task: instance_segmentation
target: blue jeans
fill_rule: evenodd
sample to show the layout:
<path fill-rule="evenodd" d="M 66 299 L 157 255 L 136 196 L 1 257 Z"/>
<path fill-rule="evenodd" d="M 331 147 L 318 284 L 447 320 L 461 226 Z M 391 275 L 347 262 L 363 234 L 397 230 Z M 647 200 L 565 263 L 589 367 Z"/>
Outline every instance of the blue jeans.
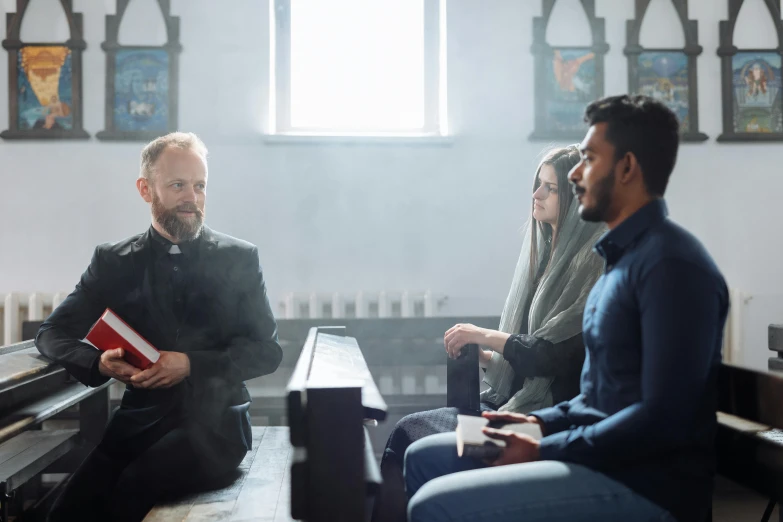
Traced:
<path fill-rule="evenodd" d="M 426 437 L 412 444 L 405 455 L 404 475 L 409 498 L 408 515 L 409 522 L 471 521 L 512 522 L 564 521 L 571 522 L 628 522 L 675 522 L 674 518 L 665 510 L 621 484 L 600 473 L 579 465 L 553 461 L 544 461 L 489 468 L 476 459 L 457 457 L 455 433 L 444 433 Z"/>

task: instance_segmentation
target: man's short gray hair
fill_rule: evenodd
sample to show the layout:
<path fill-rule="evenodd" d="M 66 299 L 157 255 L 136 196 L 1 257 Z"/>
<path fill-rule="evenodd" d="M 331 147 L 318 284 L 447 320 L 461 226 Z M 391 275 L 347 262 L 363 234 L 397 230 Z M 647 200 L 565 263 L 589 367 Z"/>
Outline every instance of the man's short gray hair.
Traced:
<path fill-rule="evenodd" d="M 147 179 L 152 179 L 155 165 L 163 151 L 169 147 L 174 147 L 193 150 L 201 156 L 206 161 L 208 151 L 205 145 L 195 133 L 174 132 L 157 138 L 145 146 L 141 154 L 141 162 L 140 177 Z"/>

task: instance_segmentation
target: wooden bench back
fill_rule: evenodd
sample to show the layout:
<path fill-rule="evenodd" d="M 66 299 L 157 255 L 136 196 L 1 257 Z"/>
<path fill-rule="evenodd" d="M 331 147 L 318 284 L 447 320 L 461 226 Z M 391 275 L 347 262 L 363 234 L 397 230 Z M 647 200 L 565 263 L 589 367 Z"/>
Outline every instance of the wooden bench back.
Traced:
<path fill-rule="evenodd" d="M 443 334 L 457 323 L 470 323 L 480 327 L 496 329 L 499 323 L 499 316 L 462 317 L 399 318 L 323 319 L 278 319 L 278 335 L 284 350 L 283 367 L 294 367 L 300 355 L 300 349 L 304 344 L 311 329 L 317 327 L 342 326 L 356 339 L 369 366 L 397 366 L 401 365 L 415 366 L 420 365 L 424 366 L 444 364 Z"/>
<path fill-rule="evenodd" d="M 27 430 L 32 429 L 76 404 L 80 404 L 78 417 L 80 421 L 80 432 L 83 438 L 92 443 L 96 443 L 100 441 L 110 414 L 109 408 L 108 389 L 112 381 L 96 388 L 88 388 L 71 379 L 63 368 L 40 354 L 31 340 L 0 347 L 0 444 Z"/>
<path fill-rule="evenodd" d="M 295 519 L 314 522 L 338 520 L 348 522 L 363 522 L 367 516 L 367 494 L 378 489 L 380 475 L 364 425 L 365 418 L 383 420 L 386 415 L 386 406 L 371 376 L 355 338 L 345 337 L 345 327 L 318 327 L 310 329 L 287 388 L 287 405 L 291 442 L 294 447 L 295 456 L 291 471 L 291 516 Z"/>
<path fill-rule="evenodd" d="M 718 383 L 718 411 L 774 428 L 783 429 L 783 375 L 769 372 L 758 371 L 723 363 L 720 369 Z"/>
<path fill-rule="evenodd" d="M 783 375 L 752 370 L 723 363 L 720 369 L 718 383 L 718 426 L 716 441 L 717 470 L 719 474 L 764 496 L 779 501 L 783 500 L 783 426 Z"/>

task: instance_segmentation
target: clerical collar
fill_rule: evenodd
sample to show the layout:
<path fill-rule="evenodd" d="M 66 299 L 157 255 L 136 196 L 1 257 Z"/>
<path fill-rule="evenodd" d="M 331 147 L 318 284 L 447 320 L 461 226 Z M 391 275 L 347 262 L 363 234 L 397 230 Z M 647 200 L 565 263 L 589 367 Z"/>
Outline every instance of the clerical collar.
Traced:
<path fill-rule="evenodd" d="M 152 226 L 150 228 L 150 235 L 157 251 L 161 253 L 174 254 L 181 254 L 188 255 L 193 251 L 200 240 L 202 233 L 192 240 L 177 244 L 173 243 L 164 237 Z"/>

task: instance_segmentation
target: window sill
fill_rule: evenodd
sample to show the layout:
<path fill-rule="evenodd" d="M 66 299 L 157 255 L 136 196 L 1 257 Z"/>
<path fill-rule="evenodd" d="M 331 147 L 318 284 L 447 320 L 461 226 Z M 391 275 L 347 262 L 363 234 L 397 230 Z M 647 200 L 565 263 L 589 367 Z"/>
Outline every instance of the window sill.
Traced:
<path fill-rule="evenodd" d="M 453 136 L 440 136 L 421 134 L 390 134 L 358 135 L 324 134 L 296 133 L 279 133 L 275 134 L 264 134 L 264 142 L 269 145 L 377 145 L 448 146 L 453 145 Z"/>

